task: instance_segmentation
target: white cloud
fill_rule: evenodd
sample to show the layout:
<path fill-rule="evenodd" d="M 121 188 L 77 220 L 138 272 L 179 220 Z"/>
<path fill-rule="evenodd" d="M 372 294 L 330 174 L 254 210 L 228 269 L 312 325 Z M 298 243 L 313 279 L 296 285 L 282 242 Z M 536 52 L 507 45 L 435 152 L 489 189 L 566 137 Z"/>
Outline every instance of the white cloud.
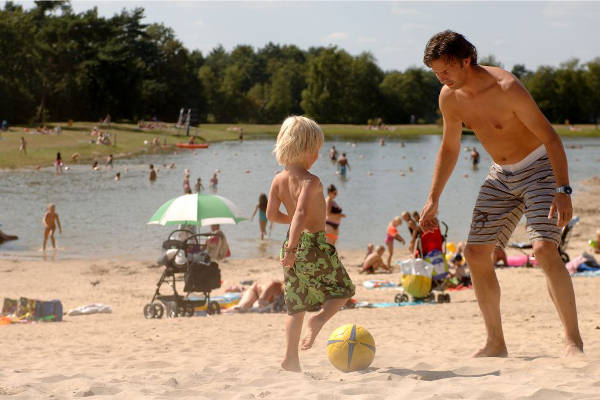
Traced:
<path fill-rule="evenodd" d="M 428 26 L 429 25 L 419 23 L 407 22 L 409 23 L 403 23 L 400 28 L 404 31 L 426 30 L 428 30 L 432 29 Z"/>
<path fill-rule="evenodd" d="M 326 40 L 335 42 L 338 41 L 342 41 L 348 38 L 348 33 L 344 32 L 334 32 L 327 35 Z"/>
<path fill-rule="evenodd" d="M 576 3 L 567 1 L 561 2 L 550 2 L 543 8 L 541 12 L 543 17 L 550 18 L 562 18 L 570 16 L 577 13 L 581 8 L 581 4 Z"/>
<path fill-rule="evenodd" d="M 422 13 L 418 10 L 414 8 L 406 8 L 394 6 L 393 8 L 392 6 L 392 13 L 393 15 L 404 16 L 411 16 L 422 15 Z"/>
<path fill-rule="evenodd" d="M 364 44 L 375 43 L 378 41 L 375 38 L 371 37 L 366 37 L 362 36 L 358 38 L 358 43 Z"/>

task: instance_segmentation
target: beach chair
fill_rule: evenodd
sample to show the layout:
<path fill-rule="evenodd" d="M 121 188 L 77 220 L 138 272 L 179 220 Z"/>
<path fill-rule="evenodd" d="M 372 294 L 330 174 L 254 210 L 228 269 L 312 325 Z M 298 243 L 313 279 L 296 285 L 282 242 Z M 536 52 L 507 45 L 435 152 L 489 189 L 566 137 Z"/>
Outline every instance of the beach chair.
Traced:
<path fill-rule="evenodd" d="M 562 260 L 566 263 L 570 261 L 570 257 L 566 251 L 567 246 L 574 227 L 579 221 L 580 219 L 577 215 L 571 219 L 571 221 L 562 229 L 560 242 L 558 248 L 558 250 Z M 529 242 L 514 242 L 509 244 L 510 249 L 511 248 L 517 249 L 524 254 L 528 256 L 527 266 L 530 267 L 532 266 L 529 260 L 531 257 L 526 250 L 533 250 L 533 245 Z"/>
<path fill-rule="evenodd" d="M 164 314 L 168 318 L 175 318 L 181 316 L 193 317 L 196 308 L 206 306 L 207 314 L 220 314 L 220 307 L 219 303 L 210 299 L 210 291 L 221 287 L 221 274 L 217 263 L 211 260 L 206 251 L 206 241 L 215 235 L 211 233 L 195 234 L 188 230 L 179 229 L 172 232 L 162 246 L 164 253 L 158 261 L 158 266 L 164 266 L 164 270 L 157 284 L 152 300 L 144 306 L 143 313 L 147 319 L 162 318 Z M 166 283 L 171 286 L 173 295 L 164 295 L 160 293 L 161 287 Z M 177 282 L 184 282 L 183 295 L 177 291 Z M 192 293 L 202 293 L 202 297 L 189 298 Z"/>

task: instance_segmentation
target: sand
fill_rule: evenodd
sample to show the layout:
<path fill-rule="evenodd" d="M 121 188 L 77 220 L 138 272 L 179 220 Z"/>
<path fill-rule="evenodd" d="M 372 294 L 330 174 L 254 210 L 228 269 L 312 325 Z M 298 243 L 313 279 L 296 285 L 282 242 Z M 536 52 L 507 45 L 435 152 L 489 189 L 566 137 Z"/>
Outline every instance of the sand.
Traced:
<path fill-rule="evenodd" d="M 581 332 L 585 343 L 586 356 L 569 359 L 560 358 L 563 349 L 561 325 L 546 290 L 543 272 L 537 268 L 498 269 L 497 273 L 501 284 L 503 321 L 509 353 L 509 358 L 472 359 L 468 356 L 482 344 L 485 338 L 483 322 L 472 290 L 451 293 L 452 303 L 378 309 L 342 310 L 325 326 L 313 349 L 301 353 L 302 374 L 282 371 L 279 366 L 284 350 L 284 314 L 241 314 L 171 319 L 145 320 L 141 309 L 150 299 L 162 270 L 150 262 L 131 260 L 88 260 L 50 261 L 0 260 L 0 297 L 60 298 L 66 310 L 93 302 L 111 305 L 114 313 L 72 317 L 66 316 L 64 322 L 0 326 L 0 398 L 21 399 L 63 399 L 77 397 L 128 399 L 343 399 L 600 399 L 600 316 L 598 300 L 600 278 L 574 278 Z M 345 323 L 357 323 L 367 328 L 376 340 L 377 354 L 371 368 L 361 372 L 343 373 L 336 370 L 327 359 L 325 345 L 329 332 Z M 569 254 L 576 256 L 586 249 L 586 242 L 600 224 L 597 208 L 600 194 L 600 179 L 585 182 L 586 191 L 575 196 L 575 214 L 583 218 L 573 234 Z M 281 270 L 275 258 L 222 261 L 223 288 L 247 279 L 264 281 L 281 276 Z M 394 301 L 395 289 L 366 290 L 362 285 L 363 280 L 377 278 L 399 280 L 400 274 L 367 276 L 358 274 L 356 266 L 363 255 L 360 251 L 340 252 L 357 287 L 357 299 L 361 301 Z M 523 238 L 524 231 L 521 226 L 514 239 Z M 405 258 L 406 252 L 399 252 L 397 259 Z"/>

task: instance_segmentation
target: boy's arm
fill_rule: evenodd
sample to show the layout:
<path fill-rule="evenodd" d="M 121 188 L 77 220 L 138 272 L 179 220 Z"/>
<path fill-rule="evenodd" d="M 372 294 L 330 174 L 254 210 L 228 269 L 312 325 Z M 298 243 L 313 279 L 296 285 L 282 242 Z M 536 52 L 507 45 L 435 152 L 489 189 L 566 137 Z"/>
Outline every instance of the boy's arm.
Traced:
<path fill-rule="evenodd" d="M 48 226 L 47 220 L 48 212 L 46 212 L 42 220 L 44 227 L 47 228 Z"/>
<path fill-rule="evenodd" d="M 266 212 L 268 220 L 279 223 L 284 224 L 291 224 L 291 218 L 286 214 L 282 213 L 279 209 L 281 201 L 277 195 L 276 186 L 275 182 L 273 182 L 270 189 L 269 196 L 267 204 L 267 210 Z"/>
<path fill-rule="evenodd" d="M 398 234 L 397 234 L 395 238 L 397 240 L 403 243 L 404 244 L 405 242 L 403 238 Z"/>
<path fill-rule="evenodd" d="M 59 232 L 62 233 L 62 229 L 60 221 L 58 214 L 56 214 L 56 220 L 59 228 Z"/>

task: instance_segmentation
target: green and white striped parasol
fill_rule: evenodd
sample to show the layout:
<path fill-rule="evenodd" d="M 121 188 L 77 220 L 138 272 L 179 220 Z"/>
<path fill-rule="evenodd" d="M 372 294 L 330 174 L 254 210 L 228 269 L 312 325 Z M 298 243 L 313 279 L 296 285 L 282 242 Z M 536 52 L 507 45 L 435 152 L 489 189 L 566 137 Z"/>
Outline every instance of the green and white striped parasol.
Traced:
<path fill-rule="evenodd" d="M 170 200 L 163 204 L 154 214 L 147 224 L 174 225 L 178 225 L 182 224 L 206 226 L 216 224 L 236 224 L 247 219 L 241 216 L 235 204 L 228 199 L 218 195 L 196 194 L 186 194 Z"/>

